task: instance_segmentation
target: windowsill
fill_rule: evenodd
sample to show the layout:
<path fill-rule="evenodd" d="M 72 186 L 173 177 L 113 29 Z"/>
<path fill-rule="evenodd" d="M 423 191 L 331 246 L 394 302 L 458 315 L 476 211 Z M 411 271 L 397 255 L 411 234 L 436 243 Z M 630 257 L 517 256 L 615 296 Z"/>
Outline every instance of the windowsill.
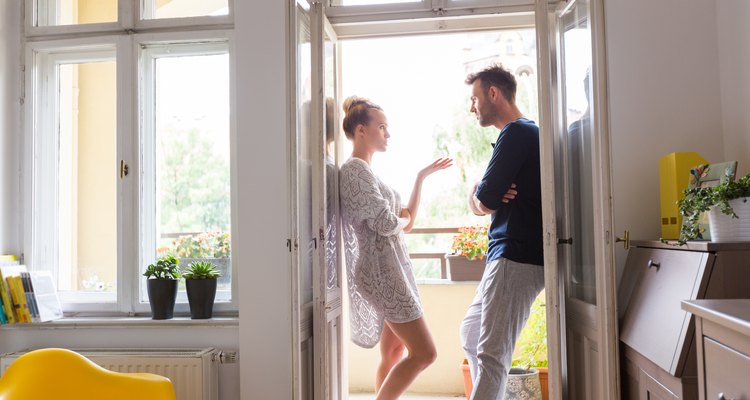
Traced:
<path fill-rule="evenodd" d="M 58 320 L 36 323 L 18 323 L 10 325 L 3 325 L 0 329 L 66 329 L 89 328 L 158 328 L 192 326 L 196 327 L 229 328 L 235 328 L 239 326 L 239 317 L 216 317 L 209 319 L 192 319 L 189 317 L 176 317 L 172 319 L 164 320 L 154 320 L 149 317 L 142 316 L 134 317 L 122 317 L 114 316 L 112 317 L 66 317 Z"/>

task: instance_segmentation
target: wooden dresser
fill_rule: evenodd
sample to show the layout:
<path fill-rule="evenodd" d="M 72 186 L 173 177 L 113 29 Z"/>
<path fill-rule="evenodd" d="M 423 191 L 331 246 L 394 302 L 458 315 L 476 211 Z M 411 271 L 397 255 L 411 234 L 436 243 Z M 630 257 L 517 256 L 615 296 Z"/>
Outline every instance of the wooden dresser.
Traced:
<path fill-rule="evenodd" d="M 679 247 L 655 241 L 634 241 L 629 252 L 618 292 L 618 311 L 620 315 L 620 337 L 622 345 L 623 398 L 628 400 L 643 399 L 698 399 L 698 378 L 697 355 L 692 315 L 680 307 L 683 300 L 750 298 L 750 243 L 727 243 L 693 242 Z"/>
<path fill-rule="evenodd" d="M 750 299 L 733 299 L 731 300 L 696 300 L 682 302 L 682 308 L 695 316 L 695 337 L 697 345 L 698 387 L 698 399 L 703 400 L 733 400 L 750 399 Z"/>

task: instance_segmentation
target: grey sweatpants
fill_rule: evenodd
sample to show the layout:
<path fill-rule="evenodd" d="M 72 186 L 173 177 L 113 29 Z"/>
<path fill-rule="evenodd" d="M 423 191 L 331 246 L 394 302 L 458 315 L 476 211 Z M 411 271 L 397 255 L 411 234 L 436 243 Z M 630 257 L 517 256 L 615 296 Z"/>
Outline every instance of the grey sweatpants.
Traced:
<path fill-rule="evenodd" d="M 462 343 L 469 365 L 473 382 L 473 389 L 471 400 L 502 400 L 505 392 L 507 377 L 511 364 L 515 343 L 529 316 L 532 303 L 544 287 L 544 271 L 543 266 L 519 263 L 503 258 L 488 262 L 484 274 L 472 302 L 462 323 L 460 331 Z"/>

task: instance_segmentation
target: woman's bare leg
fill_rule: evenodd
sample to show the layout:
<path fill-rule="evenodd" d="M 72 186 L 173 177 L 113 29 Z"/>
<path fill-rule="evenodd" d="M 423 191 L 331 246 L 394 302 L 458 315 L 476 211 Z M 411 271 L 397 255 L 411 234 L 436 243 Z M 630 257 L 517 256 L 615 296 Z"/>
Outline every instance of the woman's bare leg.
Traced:
<path fill-rule="evenodd" d="M 435 345 L 423 317 L 407 323 L 397 323 L 385 322 L 405 346 L 408 351 L 408 355 L 400 360 L 389 372 L 377 393 L 376 400 L 396 400 L 406 390 L 420 372 L 433 363 L 436 357 Z"/>
<path fill-rule="evenodd" d="M 376 373 L 375 389 L 378 393 L 383 382 L 390 371 L 403 357 L 405 346 L 386 323 L 383 328 L 380 341 L 380 350 L 381 360 Z"/>

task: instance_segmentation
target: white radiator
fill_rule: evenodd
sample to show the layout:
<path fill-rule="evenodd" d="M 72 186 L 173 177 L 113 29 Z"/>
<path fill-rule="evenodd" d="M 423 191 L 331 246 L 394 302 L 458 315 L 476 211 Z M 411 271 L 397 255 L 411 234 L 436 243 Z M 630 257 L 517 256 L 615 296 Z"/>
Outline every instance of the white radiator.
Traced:
<path fill-rule="evenodd" d="M 147 372 L 157 374 L 169 378 L 173 385 L 177 400 L 219 400 L 218 393 L 218 368 L 220 352 L 211 347 L 203 349 L 71 349 L 88 358 L 97 364 L 109 370 L 119 372 Z M 26 352 L 4 353 L 0 359 L 0 373 L 4 373 L 8 366 L 17 358 Z"/>

